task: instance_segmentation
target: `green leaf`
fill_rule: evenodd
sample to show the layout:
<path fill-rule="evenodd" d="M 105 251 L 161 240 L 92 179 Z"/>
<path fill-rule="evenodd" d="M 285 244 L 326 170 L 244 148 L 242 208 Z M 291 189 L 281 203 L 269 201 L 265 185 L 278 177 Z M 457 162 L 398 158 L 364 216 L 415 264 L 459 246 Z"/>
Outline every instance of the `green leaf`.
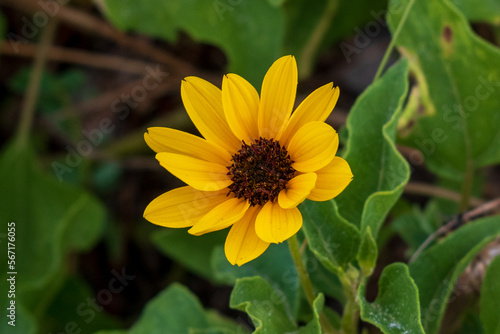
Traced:
<path fill-rule="evenodd" d="M 64 283 L 52 302 L 43 318 L 43 322 L 39 331 L 41 333 L 91 333 L 95 331 L 123 327 L 118 321 L 106 313 L 99 304 L 95 307 L 87 301 L 91 298 L 95 298 L 96 293 L 92 291 L 85 281 L 77 277 L 69 277 Z"/>
<path fill-rule="evenodd" d="M 481 320 L 485 329 L 486 334 L 500 334 L 500 319 L 498 316 L 498 310 L 500 310 L 500 256 L 496 256 L 488 267 L 481 289 L 480 312 Z"/>
<path fill-rule="evenodd" d="M 420 314 L 418 298 L 418 289 L 409 274 L 408 268 L 405 264 L 399 263 L 395 263 L 385 267 L 379 281 L 379 292 L 376 300 L 372 303 L 368 303 L 365 299 L 365 292 L 366 288 L 365 284 L 360 285 L 359 295 L 361 310 L 361 319 L 374 325 L 383 331 L 383 333 L 392 334 L 410 333 L 414 334 L 419 333 L 425 334 L 420 321 Z"/>
<path fill-rule="evenodd" d="M 191 333 L 191 329 L 201 329 L 206 328 L 209 324 L 203 308 L 197 297 L 186 288 L 180 284 L 174 283 L 154 298 L 148 302 L 140 318 L 128 332 L 128 334 L 132 334 L 155 333 L 159 331 L 166 333 L 170 333 L 187 334 Z"/>
<path fill-rule="evenodd" d="M 318 202 L 310 201 L 306 201 L 299 207 L 303 216 L 303 230 L 308 242 L 309 248 L 326 268 L 335 273 L 352 261 L 356 256 L 360 239 L 360 234 L 357 228 L 339 216 L 336 204 L 332 201 Z"/>
<path fill-rule="evenodd" d="M 365 278 L 369 277 L 372 273 L 376 265 L 376 261 L 378 256 L 377 244 L 371 233 L 371 228 L 368 226 L 363 235 L 361 239 L 361 243 L 359 247 L 359 250 L 356 258 L 361 268 L 363 275 Z"/>
<path fill-rule="evenodd" d="M 500 216 L 494 216 L 473 221 L 453 232 L 438 243 L 425 251 L 414 262 L 409 265 L 411 275 L 418 287 L 423 326 L 428 334 L 438 333 L 439 329 L 447 304 L 453 301 L 457 296 L 450 297 L 456 282 L 460 274 L 466 267 L 475 255 L 488 243 L 500 234 Z"/>
<path fill-rule="evenodd" d="M 101 204 L 93 197 L 81 189 L 59 182 L 39 170 L 35 156 L 30 147 L 20 146 L 15 142 L 7 145 L 0 155 L 0 181 L 4 190 L 0 194 L 0 219 L 5 224 L 13 222 L 15 226 L 15 241 L 8 241 L 15 244 L 15 268 L 9 269 L 16 272 L 16 299 L 17 314 L 16 321 L 23 333 L 35 333 L 37 326 L 34 313 L 41 317 L 64 280 L 65 270 L 65 258 L 69 252 L 89 250 L 96 242 L 102 233 L 105 211 Z M 0 324 L 0 332 L 9 332 L 11 327 L 5 321 Z M 7 238 L 0 243 L 2 254 L 7 254 Z M 0 300 L 2 306 L 10 302 L 5 293 Z M 7 270 L 0 274 L 1 281 L 6 281 Z M 5 320 L 7 310 L 3 308 L 3 317 Z"/>
<path fill-rule="evenodd" d="M 228 318 L 222 316 L 215 311 L 211 310 L 206 310 L 207 319 L 209 323 L 209 328 L 207 334 L 213 332 L 213 334 L 217 333 L 226 334 L 239 334 L 250 333 L 251 331 L 246 323 L 238 323 Z"/>
<path fill-rule="evenodd" d="M 274 6 L 280 6 L 287 0 L 268 0 L 270 4 L 272 4 Z"/>
<path fill-rule="evenodd" d="M 220 48 L 225 52 L 229 59 L 229 71 L 234 72 L 244 77 L 255 85 L 260 84 L 265 73 L 269 67 L 281 54 L 284 35 L 284 19 L 281 9 L 269 3 L 269 0 L 242 1 L 235 1 L 173 0 L 169 1 L 155 0 L 138 1 L 128 0 L 102 0 L 102 7 L 105 14 L 114 25 L 123 30 L 132 30 L 165 39 L 171 42 L 175 42 L 178 31 L 184 31 L 197 41 L 211 44 Z"/>
<path fill-rule="evenodd" d="M 241 266 L 234 266 L 229 263 L 226 258 L 222 247 L 217 247 L 214 252 L 212 258 L 212 263 L 215 279 L 219 283 L 234 285 L 237 279 L 247 277 L 258 276 L 264 279 L 275 289 L 276 293 L 284 296 L 283 304 L 288 313 L 295 314 L 297 319 L 302 315 L 309 315 L 310 309 L 308 304 L 303 308 L 302 288 L 292 259 L 286 243 L 280 244 L 271 244 L 264 254 L 252 261 Z M 325 268 L 309 249 L 306 249 L 304 256 L 304 263 L 313 284 L 317 291 L 321 291 L 326 295 L 335 299 L 342 303 L 345 299 L 343 288 L 338 277 L 330 271 Z M 303 240 L 303 236 L 299 233 L 299 241 Z M 332 315 L 333 320 L 336 315 Z"/>
<path fill-rule="evenodd" d="M 441 217 L 442 213 L 440 212 L 436 201 L 430 201 L 426 206 L 425 211 L 423 211 L 416 205 L 411 209 L 411 213 L 404 213 L 393 220 L 391 226 L 404 240 L 408 244 L 410 254 L 417 250 L 420 246 L 427 238 L 430 235 L 440 227 L 442 223 Z"/>
<path fill-rule="evenodd" d="M 286 310 L 284 306 L 282 293 L 274 289 L 262 278 L 258 277 L 249 277 L 238 279 L 234 288 L 231 294 L 230 303 L 230 307 L 236 309 L 246 312 L 250 317 L 256 329 L 254 334 L 273 333 L 284 333 L 297 330 L 297 326 L 293 321 L 291 316 Z"/>
<path fill-rule="evenodd" d="M 189 330 L 189 334 L 234 334 L 247 333 L 251 333 L 248 331 L 243 330 L 245 329 L 239 329 L 219 328 L 207 328 L 203 329 L 191 329 Z M 240 327 L 243 328 L 245 327 Z"/>
<path fill-rule="evenodd" d="M 480 6 L 478 6 L 477 2 L 473 0 L 450 0 L 458 9 L 460 9 L 467 18 L 472 21 L 482 21 L 491 23 L 496 25 L 500 25 L 500 2 L 493 0 L 483 0 Z"/>
<path fill-rule="evenodd" d="M 322 334 L 320 320 L 320 315 L 323 309 L 325 300 L 324 295 L 320 293 L 315 299 L 313 303 L 313 319 L 305 326 L 300 328 L 298 333 L 301 334 Z"/>
<path fill-rule="evenodd" d="M 471 313 L 473 312 L 467 312 L 461 325 L 461 327 L 457 334 L 468 334 L 472 333 L 477 334 L 483 334 L 485 333 L 477 312 Z"/>
<path fill-rule="evenodd" d="M 332 272 L 326 268 L 311 250 L 308 246 L 303 255 L 305 265 L 308 272 L 315 291 L 321 291 L 324 295 L 332 298 L 343 304 L 345 303 L 345 296 L 344 289 L 337 274 Z M 299 280 L 298 276 L 296 280 Z"/>
<path fill-rule="evenodd" d="M 415 114 L 415 122 L 410 135 L 402 140 L 405 144 L 419 149 L 425 158 L 426 166 L 439 176 L 451 179 L 461 183 L 469 167 L 479 168 L 500 162 L 500 136 L 498 136 L 498 124 L 500 124 L 500 99 L 497 98 L 500 85 L 500 51 L 474 34 L 463 14 L 447 0 L 434 1 L 416 1 L 412 8 L 396 42 L 401 52 L 408 60 L 418 82 L 422 95 L 422 102 L 426 108 L 425 113 Z M 389 19 L 391 31 L 395 30 L 401 19 L 402 10 L 398 13 L 390 12 Z M 408 1 L 393 0 L 390 4 L 406 6 Z M 481 8 L 474 2 L 473 6 Z"/>
<path fill-rule="evenodd" d="M 216 247 L 223 244 L 228 231 L 223 231 L 210 233 L 200 236 L 194 236 L 189 234 L 186 229 L 162 229 L 154 232 L 151 235 L 153 243 L 163 254 L 173 259 L 195 273 L 208 279 L 214 280 L 214 274 L 211 267 L 210 261 L 213 252 Z"/>
<path fill-rule="evenodd" d="M 148 302 L 137 322 L 127 331 L 101 331 L 94 334 L 133 334 L 156 333 L 195 334 L 241 334 L 248 333 L 247 328 L 221 316 L 214 311 L 210 310 L 204 310 L 200 302 L 195 295 L 186 288 L 178 283 L 174 283 L 154 298 Z"/>
<path fill-rule="evenodd" d="M 271 244 L 264 254 L 252 261 L 241 266 L 233 266 L 227 260 L 224 254 L 222 247 L 217 248 L 214 253 L 212 259 L 212 264 L 215 278 L 221 283 L 233 285 L 238 281 L 236 279 L 253 276 L 258 276 L 267 281 L 275 290 L 278 293 L 284 297 L 283 302 L 289 313 L 294 313 L 298 306 L 300 294 L 298 289 L 301 289 L 299 279 L 292 259 L 286 243 L 281 244 Z"/>
<path fill-rule="evenodd" d="M 407 162 L 396 149 L 394 141 L 398 117 L 401 112 L 403 103 L 408 91 L 408 64 L 405 60 L 391 67 L 384 76 L 372 84 L 357 100 L 350 112 L 347 121 L 347 128 L 349 132 L 349 139 L 346 152 L 344 157 L 351 167 L 354 177 L 350 185 L 336 199 L 340 214 L 350 222 L 360 227 L 362 234 L 369 225 L 372 233 L 376 239 L 380 227 L 390 209 L 400 196 L 409 178 L 409 167 Z"/>

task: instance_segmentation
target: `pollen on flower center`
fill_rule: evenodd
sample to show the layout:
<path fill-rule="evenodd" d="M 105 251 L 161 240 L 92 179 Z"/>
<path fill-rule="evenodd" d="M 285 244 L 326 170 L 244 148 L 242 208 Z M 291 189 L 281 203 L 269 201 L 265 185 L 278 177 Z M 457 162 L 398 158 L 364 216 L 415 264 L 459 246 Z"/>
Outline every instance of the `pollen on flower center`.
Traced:
<path fill-rule="evenodd" d="M 233 182 L 229 187 L 230 191 L 228 195 L 232 193 L 238 198 L 243 197 L 249 201 L 252 206 L 257 205 L 263 205 L 269 201 L 274 202 L 277 198 L 280 191 L 284 189 L 288 181 L 293 178 L 295 169 L 291 166 L 293 162 L 284 146 L 282 148 L 277 140 L 261 138 L 250 145 L 247 144 L 243 141 L 241 149 L 237 153 L 232 156 L 232 165 L 228 167 L 228 174 Z"/>

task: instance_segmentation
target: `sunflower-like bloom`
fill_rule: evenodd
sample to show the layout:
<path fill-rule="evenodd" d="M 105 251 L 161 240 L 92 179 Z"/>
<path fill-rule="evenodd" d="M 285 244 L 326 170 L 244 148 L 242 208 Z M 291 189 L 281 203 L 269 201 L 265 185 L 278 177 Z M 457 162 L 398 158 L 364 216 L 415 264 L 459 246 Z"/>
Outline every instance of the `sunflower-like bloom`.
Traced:
<path fill-rule="evenodd" d="M 225 242 L 225 254 L 231 264 L 242 265 L 260 256 L 268 247 L 270 243 L 280 243 L 297 233 L 302 225 L 302 216 L 297 206 L 307 198 L 316 201 L 323 201 L 335 198 L 351 181 L 353 176 L 350 167 L 344 159 L 335 156 L 339 142 L 338 135 L 332 127 L 325 122 L 338 100 L 340 90 L 331 83 L 318 88 L 303 101 L 292 114 L 296 95 L 297 79 L 297 67 L 294 56 L 286 56 L 276 60 L 264 77 L 260 96 L 251 84 L 237 74 L 228 74 L 224 76 L 221 89 L 198 77 L 187 77 L 181 83 L 181 96 L 187 112 L 204 139 L 175 129 L 157 127 L 149 128 L 145 135 L 145 141 L 157 153 L 156 158 L 161 165 L 187 185 L 162 194 L 149 204 L 144 213 L 145 218 L 155 224 L 172 228 L 192 227 L 187 231 L 194 236 L 231 227 Z"/>

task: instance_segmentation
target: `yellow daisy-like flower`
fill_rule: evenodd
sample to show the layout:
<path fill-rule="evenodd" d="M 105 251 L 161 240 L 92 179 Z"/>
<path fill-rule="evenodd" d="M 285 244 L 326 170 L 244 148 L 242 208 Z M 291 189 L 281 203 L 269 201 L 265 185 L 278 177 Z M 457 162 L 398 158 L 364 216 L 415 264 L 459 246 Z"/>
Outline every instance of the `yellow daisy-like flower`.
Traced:
<path fill-rule="evenodd" d="M 149 128 L 145 135 L 145 141 L 157 153 L 156 158 L 164 168 L 188 185 L 172 190 L 154 199 L 146 208 L 143 216 L 154 224 L 174 228 L 192 227 L 187 231 L 195 236 L 231 227 L 225 243 L 225 254 L 231 264 L 242 265 L 260 256 L 268 247 L 270 243 L 280 243 L 297 233 L 302 225 L 302 215 L 296 206 L 307 198 L 316 201 L 325 201 L 337 196 L 351 181 L 353 176 L 350 167 L 344 159 L 335 156 L 339 142 L 337 132 L 325 122 L 338 100 L 340 90 L 331 83 L 318 88 L 303 101 L 292 114 L 296 95 L 297 79 L 297 68 L 294 56 L 285 56 L 274 62 L 264 78 L 260 96 L 252 85 L 236 74 L 228 74 L 224 76 L 221 90 L 205 80 L 195 77 L 186 77 L 181 86 L 181 94 L 184 105 L 191 119 L 204 138 L 169 128 Z"/>

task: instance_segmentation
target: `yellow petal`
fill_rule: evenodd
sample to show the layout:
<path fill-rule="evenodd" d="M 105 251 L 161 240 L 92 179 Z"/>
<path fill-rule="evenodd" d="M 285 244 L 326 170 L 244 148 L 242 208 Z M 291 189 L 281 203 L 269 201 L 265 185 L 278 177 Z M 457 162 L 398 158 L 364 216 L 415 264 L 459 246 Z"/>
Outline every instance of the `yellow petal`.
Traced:
<path fill-rule="evenodd" d="M 293 113 L 282 135 L 278 138 L 281 144 L 286 146 L 294 134 L 296 132 L 304 125 L 309 122 L 316 121 L 324 122 L 330 114 L 335 106 L 339 97 L 340 92 L 338 87 L 333 87 L 333 83 L 329 83 L 317 89 L 308 96 L 304 100 Z"/>
<path fill-rule="evenodd" d="M 183 154 L 189 156 L 211 162 L 214 162 L 228 166 L 232 156 L 226 151 L 202 138 L 185 132 L 169 128 L 159 127 L 150 127 L 144 135 L 144 138 L 147 144 L 157 153 L 163 152 Z"/>
<path fill-rule="evenodd" d="M 229 153 L 233 154 L 241 147 L 241 141 L 236 138 L 227 123 L 225 117 L 222 105 L 222 97 L 221 90 L 205 80 L 195 77 L 187 77 L 182 81 L 181 88 L 181 95 L 185 108 L 191 119 L 204 138 L 227 150 Z"/>
<path fill-rule="evenodd" d="M 281 207 L 285 209 L 295 207 L 308 197 L 311 191 L 315 186 L 316 181 L 317 177 L 315 173 L 308 173 L 299 175 L 288 181 L 286 185 L 286 189 L 283 189 L 279 194 L 278 198 L 278 202 Z"/>
<path fill-rule="evenodd" d="M 270 139 L 275 138 L 282 130 L 288 121 L 294 105 L 296 94 L 296 90 L 298 77 L 296 61 L 293 56 L 284 56 L 275 61 L 268 71 L 264 78 L 261 91 L 261 99 L 259 107 L 258 122 L 260 136 Z"/>
<path fill-rule="evenodd" d="M 188 232 L 194 235 L 200 235 L 226 228 L 242 218 L 249 207 L 249 202 L 243 199 L 232 198 L 225 201 L 214 208 L 199 220 Z"/>
<path fill-rule="evenodd" d="M 235 74 L 228 74 L 223 78 L 222 89 L 222 99 L 225 115 L 230 128 L 238 139 L 243 140 L 247 143 L 251 143 L 254 140 L 258 139 L 259 134 L 257 124 L 257 119 L 259 103 L 259 97 L 258 93 L 252 85 L 243 78 Z"/>
<path fill-rule="evenodd" d="M 297 233 L 300 229 L 302 225 L 302 216 L 300 212 L 296 207 L 289 209 L 282 209 L 278 203 L 267 202 L 262 208 L 260 212 L 257 216 L 255 226 L 257 235 L 265 242 L 276 243 L 282 242 Z"/>
<path fill-rule="evenodd" d="M 227 174 L 228 170 L 225 166 L 180 154 L 170 153 L 157 153 L 156 158 L 160 163 L 160 164 L 176 177 L 197 190 L 206 191 L 211 191 L 220 190 L 229 186 L 232 182 Z"/>
<path fill-rule="evenodd" d="M 331 126 L 323 122 L 316 121 L 307 123 L 298 130 L 291 139 L 287 149 L 293 161 L 292 167 L 301 172 L 312 172 L 322 168 L 331 162 L 337 150 L 339 142 L 337 133 Z"/>
<path fill-rule="evenodd" d="M 316 172 L 318 177 L 315 188 L 311 192 L 308 198 L 315 201 L 324 201 L 332 199 L 342 192 L 352 180 L 353 176 L 352 172 L 347 162 L 343 159 L 335 156 L 331 163 Z"/>
<path fill-rule="evenodd" d="M 220 191 L 204 192 L 196 190 L 188 186 L 178 188 L 165 193 L 154 199 L 145 209 L 144 216 L 148 221 L 157 225 L 174 228 L 180 228 L 192 226 L 208 212 L 221 203 L 227 200 L 227 190 Z"/>
<path fill-rule="evenodd" d="M 268 247 L 269 243 L 261 240 L 257 235 L 255 231 L 255 220 L 259 210 L 257 207 L 250 207 L 241 220 L 233 224 L 227 236 L 224 248 L 226 257 L 231 264 L 240 266 L 260 256 Z"/>

